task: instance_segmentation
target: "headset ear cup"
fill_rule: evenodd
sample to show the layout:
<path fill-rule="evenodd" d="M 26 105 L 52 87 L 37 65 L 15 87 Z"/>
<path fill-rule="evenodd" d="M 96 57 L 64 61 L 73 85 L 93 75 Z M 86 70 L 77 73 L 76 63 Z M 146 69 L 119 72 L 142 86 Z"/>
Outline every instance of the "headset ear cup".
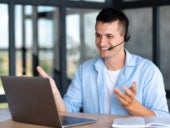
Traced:
<path fill-rule="evenodd" d="M 130 40 L 130 34 L 128 32 L 125 37 L 124 41 L 127 42 Z"/>

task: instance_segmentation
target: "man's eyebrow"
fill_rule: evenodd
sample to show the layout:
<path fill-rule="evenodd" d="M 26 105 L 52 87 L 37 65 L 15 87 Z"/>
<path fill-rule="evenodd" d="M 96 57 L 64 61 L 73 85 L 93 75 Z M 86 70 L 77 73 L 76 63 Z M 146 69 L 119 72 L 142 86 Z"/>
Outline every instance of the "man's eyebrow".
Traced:
<path fill-rule="evenodd" d="M 110 33 L 106 33 L 105 35 L 110 36 L 114 36 L 114 35 Z"/>

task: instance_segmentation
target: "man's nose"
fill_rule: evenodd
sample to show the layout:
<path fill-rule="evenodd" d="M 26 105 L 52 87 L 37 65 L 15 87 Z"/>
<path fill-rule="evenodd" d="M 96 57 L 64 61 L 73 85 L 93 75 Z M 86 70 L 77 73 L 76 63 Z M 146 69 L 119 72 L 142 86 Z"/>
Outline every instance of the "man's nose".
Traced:
<path fill-rule="evenodd" d="M 100 38 L 100 45 L 103 46 L 107 43 L 107 38 L 103 36 Z"/>

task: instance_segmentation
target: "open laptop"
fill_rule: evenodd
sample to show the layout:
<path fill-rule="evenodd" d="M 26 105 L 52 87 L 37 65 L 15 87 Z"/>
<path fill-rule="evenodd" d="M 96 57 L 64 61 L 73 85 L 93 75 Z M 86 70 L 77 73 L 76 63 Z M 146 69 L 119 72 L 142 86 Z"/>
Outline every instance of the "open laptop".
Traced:
<path fill-rule="evenodd" d="M 48 78 L 34 77 L 14 76 L 1 76 L 1 79 L 4 90 L 11 114 L 13 120 L 19 122 L 28 123 L 53 127 L 62 128 L 79 125 L 91 123 L 95 123 L 96 121 L 97 120 L 91 119 L 82 118 L 63 116 L 64 117 L 59 116 L 57 109 L 52 92 L 51 86 Z"/>

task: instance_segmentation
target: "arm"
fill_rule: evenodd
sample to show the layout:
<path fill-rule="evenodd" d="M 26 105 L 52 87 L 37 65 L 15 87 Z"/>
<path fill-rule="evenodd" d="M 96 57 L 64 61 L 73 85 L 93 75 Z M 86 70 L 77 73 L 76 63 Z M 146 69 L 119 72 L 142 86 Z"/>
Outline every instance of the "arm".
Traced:
<path fill-rule="evenodd" d="M 117 97 L 120 102 L 131 115 L 138 116 L 155 116 L 155 113 L 147 108 L 145 107 L 141 104 L 135 99 L 136 93 L 136 82 L 133 82 L 131 88 L 127 88 L 126 86 L 123 86 L 123 88 L 125 91 L 125 93 L 123 93 L 117 88 L 115 88 L 114 93 L 116 97 Z"/>
<path fill-rule="evenodd" d="M 66 112 L 66 108 L 65 103 L 64 103 L 62 98 L 58 90 L 54 80 L 39 66 L 37 66 L 37 70 L 42 76 L 42 77 L 46 78 L 50 78 L 49 79 L 52 89 L 54 97 L 58 111 Z"/>

